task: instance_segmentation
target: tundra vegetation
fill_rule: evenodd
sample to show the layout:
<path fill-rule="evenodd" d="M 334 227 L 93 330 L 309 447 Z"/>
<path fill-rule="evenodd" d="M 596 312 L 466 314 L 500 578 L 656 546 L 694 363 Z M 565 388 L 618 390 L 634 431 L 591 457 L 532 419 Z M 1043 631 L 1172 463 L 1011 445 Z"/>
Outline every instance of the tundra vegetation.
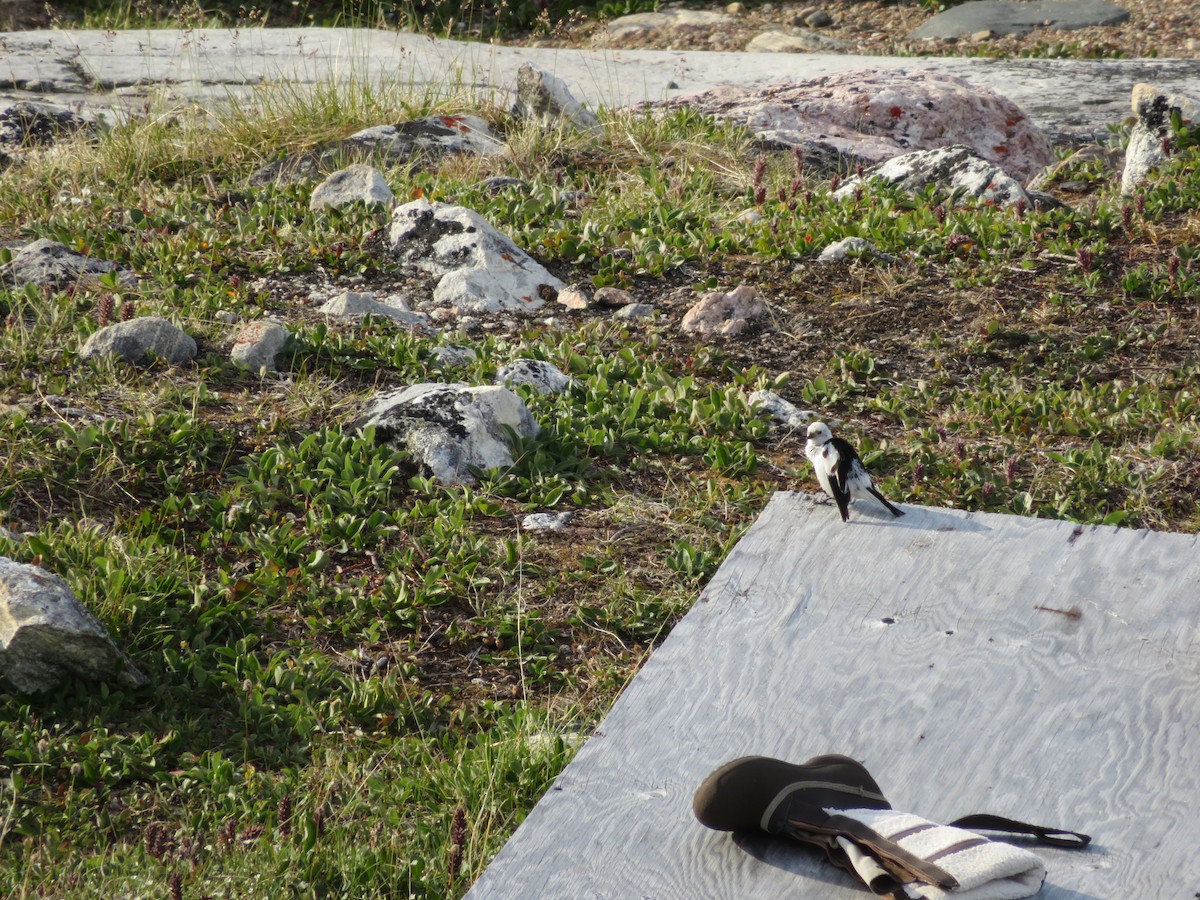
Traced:
<path fill-rule="evenodd" d="M 777 489 L 815 489 L 798 434 L 775 428 L 747 397 L 764 388 L 841 422 L 885 494 L 898 502 L 1187 532 L 1199 530 L 1200 155 L 1189 139 L 1134 197 L 1119 196 L 1116 176 L 1092 159 L 1058 173 L 1059 209 L 997 208 L 871 186 L 842 202 L 831 200 L 831 177 L 807 170 L 802 155 L 757 145 L 747 133 L 686 112 L 601 111 L 602 133 L 543 132 L 463 93 L 413 97 L 402 84 L 351 84 L 305 94 L 265 88 L 249 106 L 148 116 L 36 152 L 0 173 L 0 240 L 11 245 L 46 237 L 137 272 L 136 288 L 110 278 L 60 289 L 0 286 L 0 555 L 58 572 L 152 679 L 147 689 L 73 683 L 47 695 L 22 696 L 0 681 L 0 894 L 19 897 L 455 897 L 463 895 Z M 377 124 L 464 111 L 485 117 L 512 148 L 509 156 L 381 166 L 396 197 L 450 201 L 477 210 L 565 281 L 625 288 L 660 314 L 634 323 L 548 305 L 533 318 L 499 317 L 467 332 L 419 333 L 374 316 L 350 324 L 328 321 L 304 300 L 317 285 L 428 288 L 383 251 L 386 208 L 309 211 L 310 184 L 246 188 L 246 176 L 268 160 Z M 557 396 L 518 388 L 542 431 L 516 445 L 512 468 L 481 473 L 476 484 L 446 487 L 350 424 L 376 391 L 429 380 L 490 384 L 498 368 L 521 357 L 549 360 L 574 380 Z M 79 360 L 85 339 L 122 315 L 158 315 L 180 323 L 200 346 L 195 364 L 179 367 Z M 735 338 L 703 341 L 680 333 L 678 319 L 705 291 L 754 284 L 771 311 L 764 325 Z M 244 320 L 279 317 L 293 332 L 275 375 L 263 377 L 228 362 L 229 312 Z M 845 236 L 861 236 L 892 257 L 817 265 L 817 252 Z M 518 525 L 529 512 L 574 511 L 566 531 L 533 534 Z M 477 358 L 443 372 L 432 351 L 448 343 L 473 347 Z M 489 176 L 520 178 L 529 189 L 486 190 Z"/>

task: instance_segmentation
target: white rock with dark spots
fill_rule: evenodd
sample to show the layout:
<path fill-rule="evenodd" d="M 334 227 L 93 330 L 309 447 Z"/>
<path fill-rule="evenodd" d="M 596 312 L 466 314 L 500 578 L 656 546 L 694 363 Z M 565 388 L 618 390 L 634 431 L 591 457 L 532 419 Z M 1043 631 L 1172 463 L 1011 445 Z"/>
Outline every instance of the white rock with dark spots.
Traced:
<path fill-rule="evenodd" d="M 525 531 L 564 531 L 574 517 L 574 513 L 570 511 L 555 513 L 537 513 L 531 514 L 522 519 L 521 526 Z"/>
<path fill-rule="evenodd" d="M 550 395 L 564 392 L 572 383 L 572 379 L 551 363 L 534 359 L 519 359 L 500 368 L 496 377 L 496 383 L 504 385 L 528 385 L 539 394 Z"/>
<path fill-rule="evenodd" d="M 252 372 L 276 372 L 276 356 L 282 351 L 291 335 L 287 328 L 279 322 L 270 320 L 262 320 L 243 324 L 236 333 L 230 352 L 230 360 L 240 366 L 246 367 Z"/>
<path fill-rule="evenodd" d="M 792 430 L 799 430 L 806 427 L 814 419 L 818 417 L 817 412 L 810 410 L 802 410 L 773 391 L 762 390 L 752 393 L 749 397 L 750 406 L 761 410 L 782 425 Z"/>
<path fill-rule="evenodd" d="M 707 295 L 684 314 L 680 327 L 686 333 L 702 335 L 736 336 L 767 313 L 767 309 L 762 300 L 758 298 L 756 289 L 748 285 L 742 285 L 728 293 L 714 292 Z"/>
<path fill-rule="evenodd" d="M 0 269 L 0 283 L 20 285 L 30 283 L 58 290 L 71 286 L 90 288 L 101 287 L 99 277 L 117 272 L 119 288 L 129 288 L 137 285 L 137 276 L 113 262 L 81 254 L 58 242 L 43 238 L 28 244 L 15 253 L 11 261 Z"/>
<path fill-rule="evenodd" d="M 838 200 L 850 198 L 862 184 L 877 179 L 915 194 L 934 184 L 940 193 L 949 194 L 961 191 L 960 196 L 1000 206 L 1011 206 L 1021 202 L 1032 207 L 1032 199 L 1019 182 L 994 163 L 984 159 L 966 146 L 955 146 L 932 150 L 917 151 L 892 158 L 865 171 L 861 179 L 856 176 L 846 180 L 833 195 Z"/>
<path fill-rule="evenodd" d="M 817 261 L 821 263 L 830 263 L 843 261 L 849 258 L 865 257 L 874 258 L 885 261 L 894 261 L 895 257 L 878 251 L 874 244 L 863 238 L 855 236 L 849 236 L 826 246 L 818 256 Z"/>
<path fill-rule="evenodd" d="M 85 360 L 107 356 L 112 356 L 134 365 L 144 365 L 160 358 L 173 365 L 183 365 L 192 361 L 197 353 L 197 346 L 194 340 L 180 328 L 167 320 L 156 316 L 145 316 L 109 325 L 95 332 L 87 339 L 79 354 L 80 358 Z"/>
<path fill-rule="evenodd" d="M 537 436 L 539 428 L 522 400 L 509 389 L 497 386 L 471 386 L 455 383 L 424 383 L 384 393 L 373 400 L 354 425 L 360 430 L 373 426 L 376 440 L 407 451 L 438 480 L 445 484 L 474 483 L 473 469 L 491 469 L 511 466 L 513 462 L 509 431 L 521 438 Z"/>
<path fill-rule="evenodd" d="M 124 687 L 140 687 L 149 682 L 114 641 L 101 623 L 78 600 L 64 580 L 40 568 L 0 557 L 0 673 L 18 690 L 29 693 L 51 690 L 70 677 L 115 683 Z"/>
<path fill-rule="evenodd" d="M 472 209 L 420 199 L 395 208 L 390 231 L 391 252 L 401 260 L 440 277 L 433 294 L 434 304 L 470 313 L 509 311 L 534 312 L 566 286 Z"/>
<path fill-rule="evenodd" d="M 364 164 L 354 164 L 331 174 L 314 190 L 310 200 L 310 209 L 315 211 L 327 208 L 338 208 L 356 203 L 391 206 L 395 198 L 382 173 L 374 167 Z"/>
<path fill-rule="evenodd" d="M 1133 87 L 1131 105 L 1137 120 L 1130 132 L 1121 182 L 1121 194 L 1129 196 L 1167 159 L 1164 144 L 1169 148 L 1174 145 L 1173 116 L 1177 114 L 1183 124 L 1193 127 L 1200 123 L 1200 100 L 1167 92 L 1148 84 L 1140 83 Z"/>

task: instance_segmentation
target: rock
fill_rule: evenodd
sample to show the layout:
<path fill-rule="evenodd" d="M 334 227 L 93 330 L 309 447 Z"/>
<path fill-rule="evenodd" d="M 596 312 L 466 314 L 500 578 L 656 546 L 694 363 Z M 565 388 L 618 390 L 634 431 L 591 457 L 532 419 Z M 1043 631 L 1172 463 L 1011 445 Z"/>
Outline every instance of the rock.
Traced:
<path fill-rule="evenodd" d="M 971 0 L 948 9 L 930 18 L 907 36 L 909 40 L 941 39 L 967 36 L 985 30 L 995 35 L 1023 36 L 1038 27 L 1062 30 L 1070 30 L 1092 26 L 1104 26 L 1120 24 L 1130 18 L 1130 12 L 1107 0 Z"/>
<path fill-rule="evenodd" d="M 1108 147 L 1097 144 L 1090 144 L 1082 147 L 1066 158 L 1046 168 L 1032 179 L 1026 186 L 1027 192 L 1036 192 L 1045 190 L 1058 184 L 1061 189 L 1064 174 L 1069 173 L 1082 164 L 1089 163 L 1098 163 L 1114 177 L 1119 172 L 1122 158 L 1119 148 Z"/>
<path fill-rule="evenodd" d="M 559 292 L 555 302 L 569 309 L 578 310 L 588 309 L 591 305 L 590 291 L 584 285 L 578 283 L 567 286 Z"/>
<path fill-rule="evenodd" d="M 677 9 L 669 9 L 656 12 L 637 13 L 616 18 L 605 25 L 596 41 L 599 46 L 611 46 L 642 37 L 652 32 L 664 30 L 689 31 L 715 29 L 730 24 L 729 16 L 718 12 Z"/>
<path fill-rule="evenodd" d="M 79 357 L 84 360 L 106 356 L 116 356 L 130 364 L 141 365 L 150 363 L 157 359 L 162 359 L 173 365 L 183 365 L 193 360 L 197 353 L 197 346 L 194 340 L 181 329 L 165 319 L 155 316 L 144 316 L 106 326 L 93 333 L 80 350 Z"/>
<path fill-rule="evenodd" d="M 507 190 L 514 190 L 521 193 L 528 193 L 531 189 L 529 183 L 518 178 L 506 176 L 493 176 L 486 179 L 483 183 L 484 189 L 489 193 L 495 195 Z"/>
<path fill-rule="evenodd" d="M 148 679 L 115 643 L 104 627 L 77 599 L 64 580 L 40 568 L 0 557 L 0 673 L 19 691 L 30 693 L 52 690 L 69 677 L 117 683 L 123 687 L 139 687 L 148 683 Z"/>
<path fill-rule="evenodd" d="M 833 24 L 833 19 L 831 15 L 825 11 L 819 9 L 811 12 L 803 18 L 803 25 L 809 28 L 818 28 L 827 27 Z"/>
<path fill-rule="evenodd" d="M 76 252 L 57 242 L 43 238 L 26 245 L 17 252 L 8 264 L 0 268 L 0 284 L 21 285 L 31 283 L 57 291 L 73 285 L 91 289 L 103 288 L 98 277 L 117 272 L 121 289 L 136 287 L 138 277 L 110 261 L 90 257 Z"/>
<path fill-rule="evenodd" d="M 530 531 L 560 531 L 565 530 L 569 523 L 574 517 L 574 512 L 567 511 L 558 513 L 536 513 L 526 516 L 521 523 L 522 529 Z"/>
<path fill-rule="evenodd" d="M 53 144 L 64 137 L 68 137 L 84 132 L 95 132 L 95 124 L 65 108 L 43 103 L 24 101 L 16 101 L 0 110 L 0 156 L 10 155 L 19 156 L 30 147 L 39 147 Z"/>
<path fill-rule="evenodd" d="M 500 368 L 496 377 L 496 383 L 503 385 L 529 385 L 537 394 L 550 395 L 562 393 L 573 383 L 572 379 L 551 363 L 533 359 L 519 359 Z"/>
<path fill-rule="evenodd" d="M 462 207 L 420 199 L 395 208 L 390 231 L 391 252 L 402 260 L 440 277 L 432 298 L 436 304 L 456 308 L 459 312 L 535 311 L 566 286 L 505 236 L 497 231 L 476 212 Z"/>
<path fill-rule="evenodd" d="M 545 129 L 566 125 L 583 132 L 598 132 L 602 129 L 598 118 L 574 98 L 563 80 L 529 62 L 524 62 L 518 70 L 516 96 L 512 112 L 516 118 L 535 122 Z"/>
<path fill-rule="evenodd" d="M 463 367 L 471 364 L 478 359 L 478 354 L 473 348 L 464 346 L 439 346 L 432 351 L 436 366 L 440 368 Z"/>
<path fill-rule="evenodd" d="M 346 290 L 323 304 L 318 310 L 325 315 L 343 318 L 350 318 L 371 315 L 385 317 L 402 324 L 418 327 L 430 326 L 430 318 L 423 313 L 413 312 L 405 299 L 400 295 L 393 295 L 377 301 L 375 292 L 355 292 Z"/>
<path fill-rule="evenodd" d="M 618 308 L 623 307 L 633 302 L 634 298 L 628 291 L 610 286 L 605 286 L 595 290 L 592 300 L 595 305 L 612 308 Z"/>
<path fill-rule="evenodd" d="M 505 151 L 506 145 L 495 138 L 486 122 L 477 116 L 437 116 L 390 125 L 374 126 L 360 131 L 342 140 L 330 142 L 311 150 L 289 156 L 261 167 L 249 177 L 248 183 L 253 186 L 272 184 L 285 185 L 314 179 L 325 173 L 373 158 L 395 164 L 431 159 L 453 154 L 489 156 Z"/>
<path fill-rule="evenodd" d="M 521 438 L 537 436 L 539 429 L 522 400 L 507 388 L 492 386 L 473 387 L 455 383 L 424 383 L 385 393 L 375 399 L 355 424 L 359 430 L 374 426 L 376 440 L 407 451 L 444 484 L 474 483 L 472 468 L 487 469 L 512 466 L 513 461 L 507 428 Z"/>
<path fill-rule="evenodd" d="M 787 82 L 756 89 L 723 87 L 668 101 L 666 106 L 688 106 L 699 112 L 746 127 L 762 139 L 785 146 L 803 147 L 807 166 L 813 155 L 832 152 L 870 165 L 909 151 L 963 144 L 1023 181 L 1055 160 L 1051 140 L 1011 101 L 989 90 L 948 75 L 869 69 L 839 73 L 803 82 Z"/>
<path fill-rule="evenodd" d="M 766 306 L 757 296 L 757 291 L 749 285 L 742 285 L 729 293 L 715 292 L 709 294 L 692 307 L 684 316 L 680 327 L 687 334 L 705 335 L 737 336 L 752 323 L 766 314 Z"/>
<path fill-rule="evenodd" d="M 749 398 L 750 405 L 765 412 L 785 427 L 794 430 L 800 430 L 807 427 L 808 423 L 819 416 L 813 410 L 799 410 L 796 406 L 772 391 L 760 390 L 751 394 Z"/>
<path fill-rule="evenodd" d="M 291 335 L 287 328 L 278 322 L 269 319 L 247 323 L 241 327 L 235 335 L 230 354 L 231 361 L 240 366 L 246 367 L 252 372 L 276 372 L 275 358 L 284 348 Z"/>
<path fill-rule="evenodd" d="M 613 313 L 613 318 L 617 320 L 630 321 L 642 318 L 647 318 L 652 317 L 655 313 L 655 309 L 653 305 L 635 302 L 627 304 Z"/>
<path fill-rule="evenodd" d="M 830 244 L 823 249 L 816 260 L 821 263 L 830 263 L 843 261 L 849 257 L 873 257 L 892 262 L 895 258 L 889 254 L 883 254 L 878 251 L 874 244 L 860 237 L 850 236 Z"/>
<path fill-rule="evenodd" d="M 961 191 L 961 196 L 1001 206 L 1012 206 L 1019 202 L 1033 207 L 1033 199 L 1018 182 L 994 164 L 978 156 L 968 147 L 955 146 L 932 150 L 917 151 L 896 157 L 867 170 L 862 177 L 851 177 L 832 195 L 839 200 L 851 197 L 862 183 L 878 179 L 915 194 L 930 185 L 936 185 L 939 193 L 948 194 Z"/>
<path fill-rule="evenodd" d="M 748 52 L 801 53 L 838 53 L 847 52 L 852 46 L 850 42 L 806 31 L 788 32 L 773 30 L 760 33 L 750 40 L 744 48 Z"/>
<path fill-rule="evenodd" d="M 358 202 L 369 204 L 382 204 L 390 206 L 395 198 L 382 173 L 373 167 L 363 164 L 354 164 L 329 175 L 312 193 L 309 209 L 314 211 L 326 208 L 338 208 Z"/>
<path fill-rule="evenodd" d="M 1164 141 L 1170 149 L 1175 142 L 1172 120 L 1173 113 L 1177 113 L 1184 124 L 1193 128 L 1200 124 L 1200 100 L 1163 91 L 1149 84 L 1139 83 L 1132 90 L 1131 105 L 1137 120 L 1131 130 L 1121 181 L 1121 194 L 1130 196 L 1166 158 Z"/>

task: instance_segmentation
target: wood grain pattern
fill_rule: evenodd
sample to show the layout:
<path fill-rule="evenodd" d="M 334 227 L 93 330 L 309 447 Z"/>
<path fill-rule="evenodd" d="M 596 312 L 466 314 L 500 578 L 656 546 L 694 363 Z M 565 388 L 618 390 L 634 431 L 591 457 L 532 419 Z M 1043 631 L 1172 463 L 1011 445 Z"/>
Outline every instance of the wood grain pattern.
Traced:
<path fill-rule="evenodd" d="M 720 834 L 698 825 L 691 813 L 691 794 L 712 768 L 741 755 L 762 754 L 799 762 L 819 753 L 843 752 L 865 762 L 895 807 L 941 822 L 980 811 L 1093 834 L 1087 852 L 1035 848 L 1050 870 L 1043 898 L 1192 897 L 1200 886 L 1200 575 L 1196 537 L 909 506 L 900 520 L 858 502 L 845 526 L 833 507 L 801 494 L 778 494 L 731 554 L 697 602 L 620 698 L 609 715 L 471 890 L 468 898 L 855 898 L 869 895 L 810 849 L 767 837 Z"/>

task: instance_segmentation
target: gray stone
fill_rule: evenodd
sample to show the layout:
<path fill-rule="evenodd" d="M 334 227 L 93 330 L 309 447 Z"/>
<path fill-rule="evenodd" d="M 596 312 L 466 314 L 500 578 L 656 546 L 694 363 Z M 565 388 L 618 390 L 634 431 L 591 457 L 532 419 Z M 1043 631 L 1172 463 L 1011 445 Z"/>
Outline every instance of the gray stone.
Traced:
<path fill-rule="evenodd" d="M 690 309 L 683 317 L 680 327 L 686 333 L 700 335 L 736 336 L 766 314 L 766 305 L 758 298 L 756 289 L 748 285 L 742 285 L 728 293 L 714 292 L 707 295 Z"/>
<path fill-rule="evenodd" d="M 633 301 L 633 296 L 626 290 L 610 286 L 605 286 L 595 290 L 592 299 L 593 305 L 614 308 L 624 307 Z"/>
<path fill-rule="evenodd" d="M 562 393 L 573 383 L 572 379 L 551 363 L 545 361 L 532 359 L 519 359 L 500 368 L 496 377 L 496 383 L 503 385 L 527 385 L 539 394 L 550 395 Z"/>
<path fill-rule="evenodd" d="M 93 681 L 113 682 L 124 687 L 137 687 L 147 684 L 148 680 L 111 638 L 104 626 L 80 603 L 64 580 L 40 568 L 0 557 L 0 673 L 19 691 L 30 693 L 52 690 L 69 677 L 78 677 Z"/>
<path fill-rule="evenodd" d="M 106 356 L 115 356 L 130 364 L 139 365 L 150 363 L 160 358 L 173 365 L 183 365 L 193 360 L 197 353 L 197 346 L 194 340 L 181 329 L 164 318 L 153 316 L 144 316 L 106 326 L 93 333 L 80 350 L 79 357 L 84 360 Z"/>
<path fill-rule="evenodd" d="M 531 514 L 522 519 L 521 525 L 522 529 L 530 531 L 564 531 L 574 517 L 574 513 L 570 511 L 556 513 L 537 513 Z"/>
<path fill-rule="evenodd" d="M 395 198 L 382 173 L 373 167 L 363 164 L 354 164 L 329 175 L 313 192 L 310 202 L 310 209 L 314 211 L 326 208 L 336 208 L 356 203 L 391 205 Z"/>
<path fill-rule="evenodd" d="M 400 259 L 441 278 L 434 289 L 433 300 L 436 305 L 455 308 L 458 312 L 536 311 L 566 286 L 509 239 L 495 229 L 477 213 L 467 208 L 420 199 L 396 208 L 393 214 L 390 235 L 391 252 Z"/>
<path fill-rule="evenodd" d="M 1108 0 L 970 0 L 932 17 L 908 35 L 911 40 L 960 37 L 987 30 L 996 35 L 1025 35 L 1037 27 L 1065 30 L 1120 24 L 1130 18 L 1129 12 Z"/>
<path fill-rule="evenodd" d="M 432 351 L 436 367 L 441 368 L 462 367 L 474 363 L 478 358 L 478 354 L 473 348 L 465 346 L 439 346 Z"/>
<path fill-rule="evenodd" d="M 112 262 L 83 255 L 72 250 L 62 244 L 42 237 L 21 248 L 7 265 L 0 267 L 0 283 L 20 285 L 30 283 L 56 290 L 72 286 L 94 289 L 103 287 L 99 280 L 100 276 L 116 272 L 119 278 L 118 287 L 131 288 L 137 285 L 137 276 Z"/>
<path fill-rule="evenodd" d="M 803 24 L 810 28 L 818 28 L 827 27 L 833 24 L 833 19 L 831 15 L 825 11 L 817 9 L 813 11 L 804 17 Z"/>
<path fill-rule="evenodd" d="M 748 398 L 751 406 L 761 410 L 766 413 L 782 425 L 792 430 L 802 430 L 814 419 L 818 418 L 818 413 L 811 410 L 801 410 L 775 392 L 766 390 L 762 390 L 752 393 Z"/>
<path fill-rule="evenodd" d="M 355 133 L 344 139 L 327 143 L 315 149 L 292 155 L 266 165 L 255 171 L 248 179 L 250 185 L 289 184 L 313 179 L 331 171 L 371 159 L 380 159 L 393 164 L 432 159 L 455 154 L 490 156 L 504 152 L 506 145 L 495 138 L 486 122 L 478 117 L 465 115 L 436 116 L 390 125 L 373 126 Z"/>
<path fill-rule="evenodd" d="M 518 70 L 516 98 L 512 111 L 515 118 L 536 122 L 544 128 L 552 128 L 564 125 L 584 132 L 599 132 L 601 128 L 598 118 L 575 99 L 564 81 L 555 75 L 526 61 Z"/>
<path fill-rule="evenodd" d="M 522 438 L 537 436 L 539 429 L 522 400 L 507 388 L 492 386 L 473 387 L 455 383 L 424 383 L 385 393 L 375 399 L 355 424 L 358 429 L 375 428 L 375 440 L 407 451 L 438 480 L 445 484 L 474 483 L 475 477 L 471 470 L 507 467 L 513 464 L 509 431 Z"/>
<path fill-rule="evenodd" d="M 936 185 L 939 192 L 948 195 L 957 192 L 964 199 L 971 198 L 1001 206 L 1011 206 L 1020 202 L 1033 206 L 1033 200 L 1020 183 L 994 164 L 978 156 L 969 147 L 953 146 L 934 150 L 917 151 L 893 158 L 866 171 L 862 178 L 852 177 L 834 192 L 834 198 L 841 200 L 851 197 L 863 183 L 877 179 L 915 194 L 930 185 Z"/>
<path fill-rule="evenodd" d="M 745 52 L 798 53 L 832 53 L 845 52 L 852 46 L 850 42 L 806 31 L 787 32 L 775 30 L 759 33 L 745 45 Z"/>
<path fill-rule="evenodd" d="M 619 17 L 611 21 L 605 26 L 597 43 L 604 45 L 618 44 L 659 30 L 682 30 L 713 29 L 730 23 L 729 16 L 716 12 L 680 9 L 676 8 L 654 12 L 638 13 Z"/>
<path fill-rule="evenodd" d="M 0 110 L 0 152 L 19 153 L 29 148 L 50 145 L 65 137 L 73 136 L 81 132 L 92 133 L 96 130 L 95 124 L 67 108 L 39 102 L 17 101 Z"/>
<path fill-rule="evenodd" d="M 418 327 L 430 326 L 430 320 L 426 314 L 412 311 L 406 300 L 400 295 L 392 295 L 381 300 L 377 299 L 374 292 L 355 292 L 347 290 L 325 302 L 318 310 L 326 315 L 342 318 L 350 318 L 371 315 L 385 317 L 402 324 Z"/>
<path fill-rule="evenodd" d="M 276 372 L 276 356 L 282 351 L 291 335 L 287 328 L 277 321 L 262 320 L 245 324 L 236 333 L 230 353 L 230 360 L 238 365 L 246 367 L 252 372 Z"/>
<path fill-rule="evenodd" d="M 826 246 L 818 256 L 817 261 L 821 263 L 830 263 L 843 261 L 849 257 L 873 257 L 888 260 L 895 259 L 888 254 L 880 254 L 874 244 L 867 240 L 856 236 L 849 236 Z"/>
<path fill-rule="evenodd" d="M 654 305 L 634 302 L 627 304 L 614 312 L 612 317 L 617 320 L 628 321 L 652 317 L 655 313 Z"/>
<path fill-rule="evenodd" d="M 1131 105 L 1137 120 L 1131 130 L 1121 181 L 1121 194 L 1130 196 L 1166 158 L 1164 143 L 1170 148 L 1175 142 L 1172 117 L 1178 115 L 1182 123 L 1193 128 L 1200 124 L 1200 100 L 1166 91 L 1153 85 L 1139 83 L 1133 87 Z"/>

